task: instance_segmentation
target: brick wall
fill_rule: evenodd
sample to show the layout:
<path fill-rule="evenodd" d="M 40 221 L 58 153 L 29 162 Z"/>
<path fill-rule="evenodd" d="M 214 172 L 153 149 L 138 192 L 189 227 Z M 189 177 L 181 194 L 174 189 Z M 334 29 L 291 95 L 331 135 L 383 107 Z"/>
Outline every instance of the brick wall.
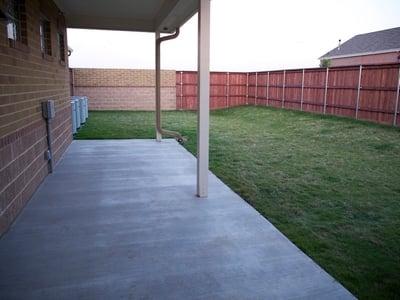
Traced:
<path fill-rule="evenodd" d="M 400 62 L 400 51 L 385 53 L 379 54 L 375 54 L 359 56 L 343 58 L 332 59 L 330 66 L 333 67 L 349 66 L 360 65 L 386 64 L 392 64 Z"/>
<path fill-rule="evenodd" d="M 50 99 L 56 100 L 56 117 L 52 123 L 53 151 L 54 160 L 56 164 L 72 140 L 69 98 L 70 94 L 69 88 L 68 57 L 61 63 L 58 42 L 58 33 L 63 32 L 66 46 L 66 34 L 63 17 L 59 14 L 59 10 L 51 0 L 26 0 L 27 45 L 21 45 L 11 46 L 6 34 L 6 22 L 0 19 L 0 235 L 6 231 L 41 182 L 48 173 L 48 164 L 44 157 L 44 153 L 47 148 L 46 130 L 45 123 L 41 115 L 41 102 Z M 51 25 L 51 41 L 52 55 L 44 57 L 41 52 L 39 27 L 41 15 L 45 15 Z M 4 4 L 4 0 L 0 0 L 0 4 Z"/>
<path fill-rule="evenodd" d="M 84 69 L 78 68 L 76 69 L 71 69 L 71 77 L 73 80 L 73 91 L 74 95 L 81 95 L 88 96 L 89 100 L 89 110 L 155 110 L 155 75 L 154 70 L 113 69 Z M 161 95 L 162 109 L 167 110 L 172 110 L 176 109 L 176 94 L 175 77 L 176 72 L 171 70 L 161 70 Z"/>

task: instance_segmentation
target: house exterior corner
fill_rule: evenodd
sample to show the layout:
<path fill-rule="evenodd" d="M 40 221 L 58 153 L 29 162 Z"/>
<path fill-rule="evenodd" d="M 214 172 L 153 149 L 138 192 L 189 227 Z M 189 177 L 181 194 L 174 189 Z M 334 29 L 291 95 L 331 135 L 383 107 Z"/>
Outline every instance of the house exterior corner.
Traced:
<path fill-rule="evenodd" d="M 48 148 L 46 128 L 46 123 L 42 116 L 41 107 L 41 102 L 48 100 L 55 100 L 56 115 L 51 124 L 51 129 L 53 156 L 53 162 L 58 162 L 72 140 L 70 109 L 70 99 L 66 28 L 63 15 L 52 0 L 1 0 L 0 5 L 3 17 L 0 21 L 0 63 L 1 67 L 0 114 L 0 236 L 7 230 L 45 177 L 49 174 L 48 163 L 44 155 Z"/>

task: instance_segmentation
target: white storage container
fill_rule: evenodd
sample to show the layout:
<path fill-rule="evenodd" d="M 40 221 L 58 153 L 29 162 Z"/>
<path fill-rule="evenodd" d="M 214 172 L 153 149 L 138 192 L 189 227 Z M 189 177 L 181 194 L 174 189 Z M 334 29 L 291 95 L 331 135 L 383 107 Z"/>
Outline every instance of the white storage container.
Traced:
<path fill-rule="evenodd" d="M 84 99 L 85 111 L 85 117 L 87 120 L 88 116 L 88 99 L 85 95 Z"/>
<path fill-rule="evenodd" d="M 77 131 L 76 122 L 76 108 L 75 101 L 73 100 L 70 102 L 71 106 L 71 116 L 72 128 L 72 132 L 74 135 Z"/>
<path fill-rule="evenodd" d="M 81 125 L 81 122 L 80 115 L 81 117 L 80 110 L 79 100 L 75 99 L 74 102 L 75 102 L 76 112 L 75 110 L 76 114 L 76 128 L 79 129 Z"/>
<path fill-rule="evenodd" d="M 86 111 L 84 103 L 85 102 L 83 97 L 79 97 L 80 114 L 80 120 L 81 124 L 85 123 L 86 121 L 86 116 L 85 118 L 86 112 Z"/>

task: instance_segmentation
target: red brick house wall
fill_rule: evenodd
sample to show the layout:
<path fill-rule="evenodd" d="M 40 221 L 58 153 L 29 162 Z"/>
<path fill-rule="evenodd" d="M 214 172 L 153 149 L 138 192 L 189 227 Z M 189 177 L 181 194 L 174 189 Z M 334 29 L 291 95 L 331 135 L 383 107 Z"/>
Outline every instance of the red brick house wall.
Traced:
<path fill-rule="evenodd" d="M 52 123 L 53 155 L 56 164 L 72 140 L 69 97 L 70 97 L 68 63 L 67 54 L 64 61 L 60 61 L 61 53 L 58 40 L 60 32 L 64 35 L 64 43 L 67 48 L 66 31 L 63 17 L 54 3 L 50 0 L 25 0 L 27 45 L 21 44 L 11 45 L 7 36 L 6 21 L 0 19 L 0 235 L 5 232 L 48 173 L 48 164 L 44 157 L 44 153 L 47 149 L 46 125 L 41 112 L 41 102 L 50 99 L 55 100 L 56 106 L 56 117 Z M 40 43 L 40 21 L 45 16 L 50 23 L 51 49 L 51 55 L 42 55 Z M 5 0 L 0 0 L 0 5 L 4 4 Z"/>
<path fill-rule="evenodd" d="M 89 97 L 89 110 L 155 110 L 155 75 L 154 70 L 120 69 L 89 69 L 77 68 L 71 69 L 72 87 L 73 95 L 83 95 Z M 161 97 L 162 109 L 167 110 L 172 110 L 176 109 L 176 87 L 175 82 L 176 72 L 172 70 L 161 70 Z"/>
<path fill-rule="evenodd" d="M 400 52 L 392 52 L 388 53 L 376 54 L 341 58 L 330 59 L 331 63 L 330 66 L 333 67 L 349 66 L 360 65 L 386 64 L 399 63 L 400 61 Z"/>

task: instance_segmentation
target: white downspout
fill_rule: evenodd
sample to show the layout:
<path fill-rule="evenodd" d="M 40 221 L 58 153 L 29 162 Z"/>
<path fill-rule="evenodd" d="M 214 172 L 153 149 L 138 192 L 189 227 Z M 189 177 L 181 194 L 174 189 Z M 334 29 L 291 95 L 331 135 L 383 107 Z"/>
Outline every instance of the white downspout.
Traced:
<path fill-rule="evenodd" d="M 179 28 L 177 28 L 174 34 L 162 37 L 160 37 L 160 33 L 156 31 L 156 91 L 155 89 L 156 97 L 156 137 L 157 141 L 161 141 L 163 135 L 173 137 L 180 143 L 184 143 L 185 139 L 180 133 L 163 129 L 161 123 L 161 64 L 160 56 L 161 48 L 161 43 L 168 40 L 175 39 L 179 34 Z"/>

